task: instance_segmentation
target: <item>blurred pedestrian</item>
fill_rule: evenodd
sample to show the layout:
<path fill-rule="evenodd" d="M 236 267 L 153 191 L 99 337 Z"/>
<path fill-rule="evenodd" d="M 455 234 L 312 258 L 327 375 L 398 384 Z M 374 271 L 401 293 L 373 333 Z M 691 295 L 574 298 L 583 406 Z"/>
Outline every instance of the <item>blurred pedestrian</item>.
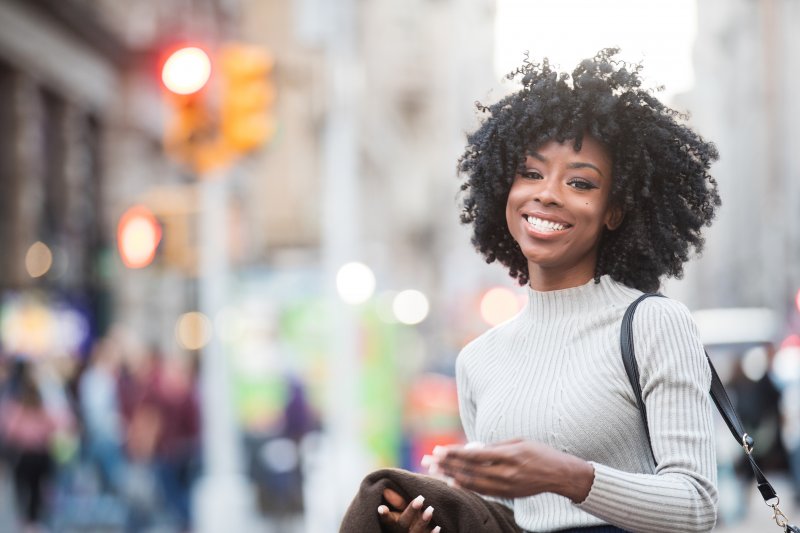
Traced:
<path fill-rule="evenodd" d="M 97 341 L 93 348 L 89 362 L 79 381 L 79 402 L 84 428 L 86 457 L 97 469 L 104 490 L 116 493 L 120 490 L 123 482 L 125 463 L 123 449 L 123 430 L 122 417 L 119 399 L 119 348 L 110 337 Z"/>
<path fill-rule="evenodd" d="M 13 457 L 13 477 L 16 500 L 24 523 L 25 531 L 38 531 L 45 519 L 46 499 L 54 471 L 54 463 L 51 453 L 54 438 L 59 430 L 66 422 L 65 418 L 47 409 L 43 400 L 43 394 L 34 374 L 34 367 L 26 361 L 19 361 L 17 368 L 17 381 L 13 392 L 5 397 L 0 408 L 0 428 L 10 453 Z"/>
<path fill-rule="evenodd" d="M 163 361 L 161 370 L 158 374 L 155 401 L 160 421 L 160 430 L 157 437 L 155 449 L 155 458 L 156 470 L 163 496 L 181 531 L 189 531 L 191 526 L 190 505 L 191 490 L 199 451 L 199 411 L 194 380 L 187 363 L 176 356 Z"/>
<path fill-rule="evenodd" d="M 163 422 L 157 401 L 157 383 L 160 364 L 160 356 L 157 351 L 152 350 L 148 353 L 143 352 L 122 361 L 119 383 L 119 398 L 123 416 L 125 450 L 127 463 L 126 472 L 122 490 L 128 510 L 127 532 L 137 533 L 157 526 L 163 513 L 164 501 L 160 494 L 156 471 L 156 447 Z"/>
<path fill-rule="evenodd" d="M 399 470 L 380 470 L 367 476 L 340 526 L 343 533 L 470 531 L 521 533 L 525 531 L 710 531 L 715 524 L 717 499 L 710 370 L 691 315 L 684 305 L 666 298 L 646 298 L 637 309 L 632 329 L 647 420 L 645 426 L 621 358 L 620 331 L 624 311 L 645 292 L 657 292 L 662 275 L 680 276 L 691 249 L 702 248 L 701 228 L 712 220 L 719 201 L 715 182 L 708 172 L 717 150 L 678 120 L 680 116 L 641 87 L 640 66 L 623 63 L 613 50 L 603 50 L 568 74 L 554 71 L 546 59 L 541 63 L 528 60 L 509 77 L 521 79 L 522 89 L 489 106 L 478 106 L 484 115 L 460 160 L 458 169 L 466 176 L 461 221 L 473 227 L 472 243 L 488 262 L 500 261 L 519 284 L 528 286 L 528 304 L 520 313 L 474 340 L 457 356 L 456 371 L 461 421 L 471 446 L 442 446 L 425 460 L 431 471 L 451 483 Z"/>

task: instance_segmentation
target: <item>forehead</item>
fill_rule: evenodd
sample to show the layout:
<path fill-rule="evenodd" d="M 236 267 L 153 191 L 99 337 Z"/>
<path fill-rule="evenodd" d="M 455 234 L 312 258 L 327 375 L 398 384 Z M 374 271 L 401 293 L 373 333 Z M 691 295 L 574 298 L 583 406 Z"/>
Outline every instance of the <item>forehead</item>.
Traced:
<path fill-rule="evenodd" d="M 579 150 L 575 150 L 575 139 L 568 139 L 562 142 L 552 139 L 543 143 L 530 152 L 542 156 L 546 159 L 556 158 L 574 161 L 583 161 L 592 163 L 596 165 L 602 165 L 606 168 L 611 169 L 611 154 L 608 148 L 603 143 L 591 136 L 584 136 Z"/>

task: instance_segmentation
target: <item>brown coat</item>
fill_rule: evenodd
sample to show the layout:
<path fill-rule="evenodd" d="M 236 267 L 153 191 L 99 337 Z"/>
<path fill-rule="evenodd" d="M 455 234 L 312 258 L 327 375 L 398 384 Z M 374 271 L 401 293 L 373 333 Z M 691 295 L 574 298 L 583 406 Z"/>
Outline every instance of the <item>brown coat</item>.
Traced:
<path fill-rule="evenodd" d="M 347 510 L 340 528 L 340 533 L 381 533 L 381 528 L 377 508 L 384 503 L 382 496 L 383 488 L 391 488 L 410 501 L 420 495 L 425 496 L 425 506 L 430 505 L 435 509 L 431 526 L 440 525 L 443 532 L 522 533 L 521 529 L 515 523 L 512 510 L 500 504 L 485 500 L 473 492 L 449 487 L 446 483 L 434 478 L 397 469 L 382 469 L 369 474 L 362 482 L 358 493 Z"/>

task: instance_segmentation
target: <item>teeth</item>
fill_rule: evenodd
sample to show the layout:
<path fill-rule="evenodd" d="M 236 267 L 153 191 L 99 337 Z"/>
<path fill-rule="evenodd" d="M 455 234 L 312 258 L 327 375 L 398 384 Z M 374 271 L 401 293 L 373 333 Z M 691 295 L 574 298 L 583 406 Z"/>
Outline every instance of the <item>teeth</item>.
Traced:
<path fill-rule="evenodd" d="M 527 220 L 531 227 L 539 231 L 551 232 L 554 231 L 560 231 L 565 229 L 568 227 L 567 225 L 541 219 L 531 216 L 526 216 Z"/>

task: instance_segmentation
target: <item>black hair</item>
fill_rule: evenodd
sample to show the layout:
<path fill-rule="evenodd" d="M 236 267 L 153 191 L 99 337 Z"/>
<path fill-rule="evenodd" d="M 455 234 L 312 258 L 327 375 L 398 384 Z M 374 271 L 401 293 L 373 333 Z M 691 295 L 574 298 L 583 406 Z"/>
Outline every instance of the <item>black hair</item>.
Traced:
<path fill-rule="evenodd" d="M 698 254 L 703 247 L 702 227 L 710 224 L 720 203 L 716 182 L 709 172 L 710 165 L 718 156 L 716 149 L 683 123 L 688 117 L 664 105 L 651 92 L 641 87 L 640 64 L 631 65 L 615 58 L 618 49 L 602 49 L 594 58 L 583 60 L 571 74 L 554 72 L 546 58 L 540 63 L 532 62 L 526 54 L 523 64 L 506 77 L 511 80 L 521 78 L 522 89 L 489 106 L 476 104 L 483 117 L 478 129 L 467 136 L 468 145 L 458 162 L 458 170 L 464 176 L 461 221 L 473 226 L 472 242 L 488 263 L 499 261 L 522 286 L 529 281 L 527 261 L 508 230 L 505 214 L 507 197 L 515 175 L 524 163 L 526 153 L 550 140 L 574 140 L 576 150 L 580 149 L 583 137 L 588 134 L 603 143 L 611 153 L 613 169 L 611 203 L 625 213 L 622 223 L 614 232 L 604 228 L 594 276 L 596 281 L 604 274 L 628 286 L 644 291 L 658 291 L 661 276 L 681 277 L 692 247 Z"/>

